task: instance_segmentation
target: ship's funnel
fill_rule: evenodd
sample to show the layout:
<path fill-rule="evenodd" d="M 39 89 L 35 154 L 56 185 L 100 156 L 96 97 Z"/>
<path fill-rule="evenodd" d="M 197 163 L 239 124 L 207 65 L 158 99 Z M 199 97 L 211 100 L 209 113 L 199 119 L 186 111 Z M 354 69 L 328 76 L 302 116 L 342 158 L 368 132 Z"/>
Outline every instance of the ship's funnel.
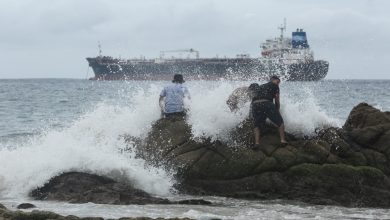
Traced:
<path fill-rule="evenodd" d="M 292 32 L 292 47 L 295 48 L 309 48 L 309 45 L 307 39 L 306 32 L 302 31 L 302 29 L 297 29 L 297 31 L 296 32 Z"/>

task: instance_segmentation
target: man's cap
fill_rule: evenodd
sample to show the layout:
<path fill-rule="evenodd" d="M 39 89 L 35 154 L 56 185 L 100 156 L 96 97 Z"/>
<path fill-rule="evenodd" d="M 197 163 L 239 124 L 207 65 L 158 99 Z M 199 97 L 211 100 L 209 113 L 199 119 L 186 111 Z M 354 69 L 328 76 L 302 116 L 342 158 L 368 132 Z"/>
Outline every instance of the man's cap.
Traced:
<path fill-rule="evenodd" d="M 175 74 L 172 82 L 175 83 L 184 83 L 185 82 L 183 78 L 183 75 L 181 74 Z"/>

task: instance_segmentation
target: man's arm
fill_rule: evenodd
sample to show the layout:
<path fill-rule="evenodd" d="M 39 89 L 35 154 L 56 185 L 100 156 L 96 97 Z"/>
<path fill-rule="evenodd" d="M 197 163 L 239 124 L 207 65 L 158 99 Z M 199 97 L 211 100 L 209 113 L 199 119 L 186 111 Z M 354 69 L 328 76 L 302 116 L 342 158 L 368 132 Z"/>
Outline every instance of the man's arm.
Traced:
<path fill-rule="evenodd" d="M 233 96 L 230 96 L 226 102 L 226 103 L 231 111 L 233 112 L 237 110 L 238 108 L 238 104 L 237 97 Z"/>
<path fill-rule="evenodd" d="M 275 104 L 278 111 L 280 110 L 280 96 L 278 92 L 275 96 Z"/>
<path fill-rule="evenodd" d="M 235 89 L 230 96 L 229 96 L 227 101 L 226 102 L 228 106 L 232 112 L 236 111 L 244 104 L 251 99 L 249 94 L 248 87 L 240 87 L 236 89 Z"/>
<path fill-rule="evenodd" d="M 161 92 L 159 98 L 159 105 L 162 113 L 164 110 L 164 98 L 166 95 L 166 89 L 164 88 Z"/>

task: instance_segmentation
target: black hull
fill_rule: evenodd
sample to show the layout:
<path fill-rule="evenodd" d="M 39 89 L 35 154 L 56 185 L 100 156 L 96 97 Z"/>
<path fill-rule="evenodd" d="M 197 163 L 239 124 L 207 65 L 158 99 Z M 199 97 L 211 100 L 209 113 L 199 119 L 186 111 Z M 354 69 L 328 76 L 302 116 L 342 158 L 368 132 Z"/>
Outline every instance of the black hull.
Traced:
<path fill-rule="evenodd" d="M 325 78 L 327 74 L 329 65 L 327 61 L 322 60 L 296 64 L 285 65 L 275 64 L 270 62 L 266 63 L 259 59 L 211 59 L 189 60 L 183 60 L 159 63 L 147 61 L 135 63 L 131 62 L 127 63 L 120 62 L 120 60 L 98 57 L 96 58 L 87 58 L 87 59 L 95 74 L 94 80 L 170 80 L 174 74 L 183 74 L 187 80 L 216 80 L 220 79 L 239 80 L 267 79 L 272 75 L 277 75 L 285 80 L 294 81 L 317 81 Z"/>

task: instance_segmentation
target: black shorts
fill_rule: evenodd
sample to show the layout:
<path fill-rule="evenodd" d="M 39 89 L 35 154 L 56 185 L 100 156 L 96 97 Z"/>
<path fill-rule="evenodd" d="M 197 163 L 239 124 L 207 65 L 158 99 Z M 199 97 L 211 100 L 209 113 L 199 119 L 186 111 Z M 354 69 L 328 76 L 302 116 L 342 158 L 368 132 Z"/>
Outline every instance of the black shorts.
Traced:
<path fill-rule="evenodd" d="M 264 102 L 252 103 L 251 109 L 252 117 L 252 118 L 254 122 L 254 126 L 260 128 L 260 129 L 264 129 L 266 120 L 267 118 L 278 127 L 280 127 L 283 123 L 283 119 L 276 107 L 274 103 L 270 101 L 266 101 Z"/>

